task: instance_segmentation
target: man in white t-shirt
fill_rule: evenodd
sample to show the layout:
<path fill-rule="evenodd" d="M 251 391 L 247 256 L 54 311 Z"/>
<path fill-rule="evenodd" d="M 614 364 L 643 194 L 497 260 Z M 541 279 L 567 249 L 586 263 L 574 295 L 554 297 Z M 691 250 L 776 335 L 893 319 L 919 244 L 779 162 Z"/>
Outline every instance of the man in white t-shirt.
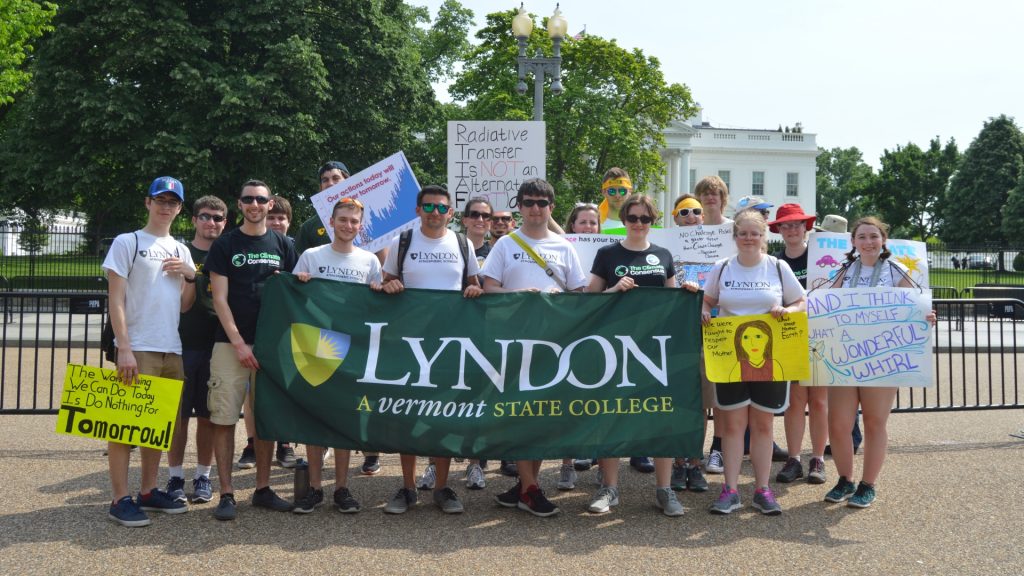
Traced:
<path fill-rule="evenodd" d="M 531 179 L 524 182 L 519 189 L 517 199 L 523 221 L 518 231 L 501 238 L 494 246 L 485 263 L 482 273 L 485 292 L 492 293 L 521 291 L 540 292 L 583 291 L 588 282 L 575 250 L 568 241 L 548 229 L 548 222 L 554 206 L 554 189 L 549 183 L 541 179 Z M 558 513 L 559 509 L 546 499 L 537 482 L 541 460 L 523 460 L 517 462 L 520 481 L 507 492 L 497 496 L 498 503 L 507 507 L 517 507 L 543 517 Z M 531 254 L 516 241 L 522 241 L 547 264 L 547 270 L 541 267 Z"/>
<path fill-rule="evenodd" d="M 391 243 L 384 265 L 384 284 L 371 284 L 371 288 L 390 294 L 400 293 L 406 287 L 445 290 L 461 290 L 465 298 L 476 298 L 483 293 L 477 278 L 479 270 L 476 258 L 468 252 L 468 244 L 465 237 L 448 229 L 448 224 L 453 214 L 449 192 L 444 187 L 430 185 L 418 192 L 416 213 L 420 220 L 420 226 L 402 234 Z M 393 514 L 402 514 L 417 501 L 415 477 L 416 454 L 401 454 L 403 485 L 386 504 L 384 511 Z M 453 514 L 463 512 L 463 506 L 454 490 L 447 486 L 451 457 L 436 457 L 433 464 L 435 473 L 433 499 L 443 512 Z"/>
<path fill-rule="evenodd" d="M 301 282 L 308 282 L 311 277 L 360 284 L 379 284 L 382 278 L 380 262 L 374 254 L 352 245 L 361 230 L 364 207 L 359 200 L 352 198 L 343 198 L 335 204 L 330 221 L 335 237 L 331 244 L 310 248 L 301 254 L 293 272 Z M 313 512 L 315 508 L 323 503 L 322 474 L 324 447 L 307 444 L 310 488 L 305 497 L 295 502 L 294 512 L 304 514 Z M 333 496 L 336 509 L 343 513 L 356 513 L 362 508 L 348 489 L 348 470 L 351 451 L 343 449 L 335 449 L 335 469 L 336 487 Z"/>

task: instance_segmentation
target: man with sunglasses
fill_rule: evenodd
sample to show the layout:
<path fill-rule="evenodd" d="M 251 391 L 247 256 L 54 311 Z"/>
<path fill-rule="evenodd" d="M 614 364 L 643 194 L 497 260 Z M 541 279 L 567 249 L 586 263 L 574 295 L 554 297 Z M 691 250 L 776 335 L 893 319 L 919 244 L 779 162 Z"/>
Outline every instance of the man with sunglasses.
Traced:
<path fill-rule="evenodd" d="M 491 235 L 490 246 L 493 247 L 501 237 L 516 229 L 517 224 L 512 212 L 507 210 L 495 210 L 491 216 Z"/>
<path fill-rule="evenodd" d="M 404 250 L 402 236 L 396 237 L 389 248 L 383 268 L 384 274 L 383 284 L 371 284 L 372 289 L 390 294 L 401 293 L 405 287 L 445 290 L 461 290 L 465 298 L 476 298 L 483 293 L 478 280 L 479 269 L 476 258 L 468 255 L 467 241 L 447 227 L 453 215 L 449 191 L 439 186 L 430 185 L 421 189 L 417 196 L 416 213 L 420 220 L 420 226 L 413 229 Z M 416 454 L 400 454 L 403 479 L 403 486 L 387 502 L 384 511 L 390 514 L 402 514 L 418 501 L 415 473 Z M 435 475 L 433 497 L 435 503 L 443 512 L 451 514 L 462 513 L 464 509 L 455 491 L 447 486 L 451 457 L 435 457 L 433 466 Z"/>
<path fill-rule="evenodd" d="M 543 179 L 528 179 L 520 187 L 516 196 L 523 220 L 521 230 L 507 235 L 495 244 L 482 270 L 485 292 L 500 293 L 520 291 L 539 292 L 583 291 L 588 283 L 588 279 L 571 244 L 561 236 L 549 230 L 548 225 L 554 206 L 554 188 Z M 521 460 L 516 463 L 520 481 L 508 491 L 495 497 L 499 504 L 506 507 L 516 507 L 542 517 L 558 514 L 559 509 L 547 500 L 537 482 L 542 461 L 538 460 Z M 530 252 L 531 251 L 547 264 L 554 276 L 549 276 Z M 522 242 L 530 251 L 518 243 Z"/>
<path fill-rule="evenodd" d="M 625 224 L 617 219 L 619 213 L 626 200 L 633 191 L 633 186 L 629 174 L 623 168 L 613 167 L 606 171 L 602 180 L 602 194 L 603 198 L 602 205 L 603 210 L 601 228 L 603 233 L 625 233 Z"/>
<path fill-rule="evenodd" d="M 210 419 L 214 426 L 214 448 L 220 486 L 221 499 L 213 515 L 219 520 L 233 520 L 237 515 L 232 480 L 235 427 L 248 389 L 253 385 L 259 364 L 252 351 L 263 285 L 272 274 L 294 269 L 298 258 L 292 243 L 283 235 L 267 227 L 266 219 L 273 200 L 268 185 L 258 180 L 249 180 L 242 186 L 237 206 L 243 216 L 242 224 L 214 241 L 206 260 L 205 267 L 211 278 L 213 301 L 219 322 L 212 354 L 209 401 Z M 276 495 L 269 486 L 273 442 L 257 438 L 255 442 L 256 460 L 256 487 L 251 505 L 279 511 L 291 511 L 292 505 Z"/>
<path fill-rule="evenodd" d="M 193 240 L 186 245 L 198 272 L 195 279 L 196 298 L 194 305 L 180 316 L 179 333 L 183 350 L 184 385 L 180 406 L 180 422 L 175 431 L 168 456 L 168 477 L 167 492 L 177 501 L 186 502 L 183 462 L 188 437 L 189 419 L 194 414 L 196 418 L 196 434 L 197 464 L 193 481 L 192 503 L 206 503 L 212 500 L 212 485 L 209 477 L 213 462 L 213 428 L 207 403 L 210 362 L 218 322 L 213 305 L 209 277 L 201 273 L 212 243 L 222 234 L 226 224 L 227 206 L 219 197 L 208 195 L 200 198 L 194 202 L 192 221 L 195 231 Z"/>

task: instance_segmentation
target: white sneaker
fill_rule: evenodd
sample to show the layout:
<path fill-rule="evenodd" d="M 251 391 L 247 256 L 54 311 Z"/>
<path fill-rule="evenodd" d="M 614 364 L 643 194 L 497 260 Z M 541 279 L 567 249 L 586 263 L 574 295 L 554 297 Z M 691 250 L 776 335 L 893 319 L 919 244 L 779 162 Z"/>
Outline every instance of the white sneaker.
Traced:
<path fill-rule="evenodd" d="M 562 464 L 560 470 L 560 477 L 556 487 L 560 490 L 574 490 L 578 476 L 572 464 Z"/>
<path fill-rule="evenodd" d="M 433 490 L 435 485 L 436 477 L 435 466 L 431 463 L 425 470 L 422 476 L 417 480 L 417 488 L 421 490 Z"/>
<path fill-rule="evenodd" d="M 590 512 L 599 514 L 608 512 L 611 506 L 617 506 L 619 503 L 617 487 L 601 487 L 590 502 L 588 509 Z"/>
<path fill-rule="evenodd" d="M 471 490 L 478 490 L 486 488 L 486 483 L 483 471 L 479 465 L 474 463 L 467 466 L 466 475 L 466 487 Z"/>
<path fill-rule="evenodd" d="M 724 472 L 724 465 L 721 452 L 716 450 L 712 450 L 706 463 L 705 470 L 708 473 L 720 474 Z"/>

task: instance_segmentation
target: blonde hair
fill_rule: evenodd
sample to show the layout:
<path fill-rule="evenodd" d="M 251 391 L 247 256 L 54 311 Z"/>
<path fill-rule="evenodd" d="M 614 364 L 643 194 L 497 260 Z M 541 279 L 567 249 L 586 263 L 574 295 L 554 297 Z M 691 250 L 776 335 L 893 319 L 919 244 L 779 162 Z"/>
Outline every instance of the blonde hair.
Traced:
<path fill-rule="evenodd" d="M 722 179 L 716 175 L 703 177 L 696 185 L 694 189 L 694 193 L 698 198 L 703 194 L 717 192 L 721 199 L 721 204 L 723 208 L 728 205 L 729 192 L 728 187 Z"/>
<path fill-rule="evenodd" d="M 757 225 L 761 233 L 761 249 L 762 253 L 767 253 L 767 237 L 768 227 L 766 219 L 760 211 L 755 209 L 747 209 L 741 211 L 734 216 L 733 236 L 734 240 L 737 236 L 740 225 L 747 222 L 752 222 Z"/>

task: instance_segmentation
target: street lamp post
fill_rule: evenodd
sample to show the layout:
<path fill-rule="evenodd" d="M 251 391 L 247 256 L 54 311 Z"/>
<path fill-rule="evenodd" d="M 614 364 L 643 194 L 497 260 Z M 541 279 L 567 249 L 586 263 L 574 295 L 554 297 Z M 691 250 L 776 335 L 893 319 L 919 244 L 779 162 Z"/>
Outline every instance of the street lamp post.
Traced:
<path fill-rule="evenodd" d="M 543 121 L 543 89 L 545 76 L 552 77 L 551 92 L 556 95 L 562 93 L 561 74 L 561 43 L 565 37 L 568 25 L 566 19 L 562 16 L 557 4 L 554 13 L 548 20 L 547 30 L 553 44 L 553 57 L 544 57 L 539 48 L 532 58 L 527 56 L 527 42 L 533 30 L 533 21 L 521 4 L 518 15 L 513 18 L 512 28 L 519 44 L 518 65 L 519 82 L 516 89 L 519 94 L 525 94 L 527 87 L 525 79 L 528 73 L 534 73 L 534 121 Z"/>

